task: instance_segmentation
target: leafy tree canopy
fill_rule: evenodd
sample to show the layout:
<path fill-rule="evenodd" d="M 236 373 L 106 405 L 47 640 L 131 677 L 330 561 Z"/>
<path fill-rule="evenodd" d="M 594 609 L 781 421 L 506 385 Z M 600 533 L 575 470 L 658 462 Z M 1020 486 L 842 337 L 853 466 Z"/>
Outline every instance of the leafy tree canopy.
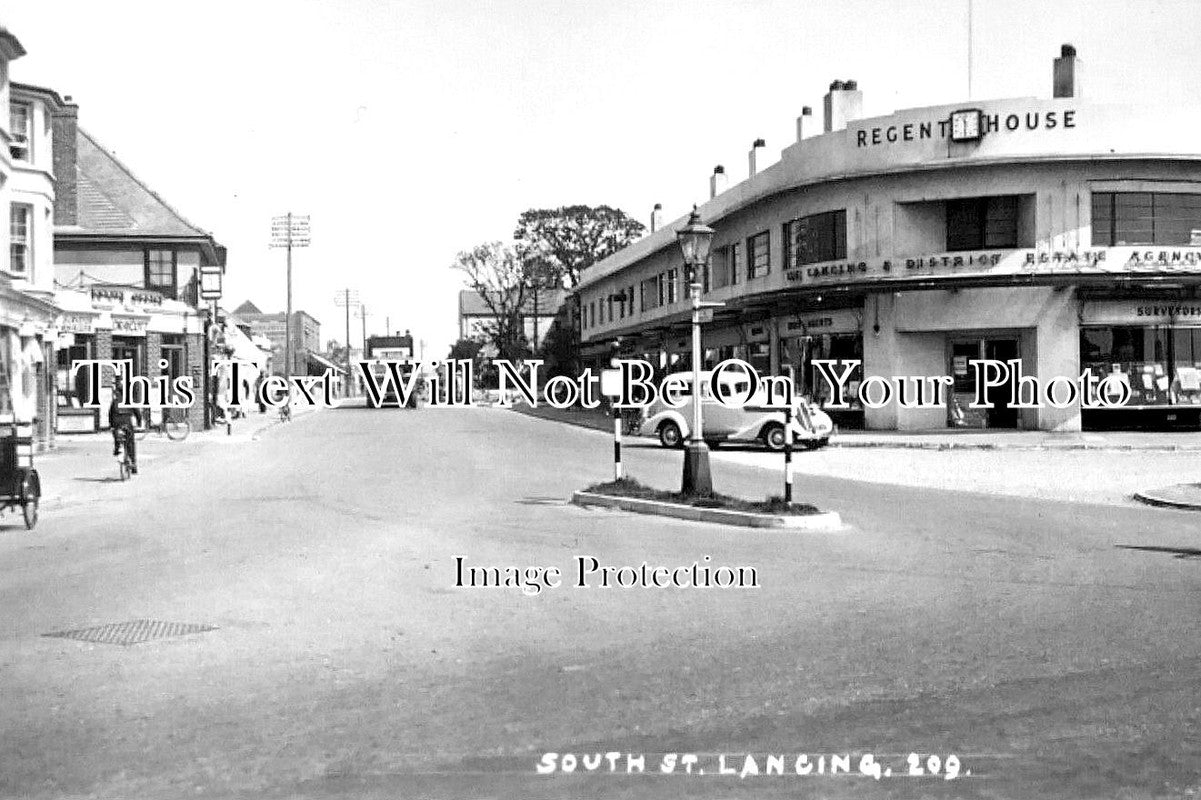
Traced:
<path fill-rule="evenodd" d="M 605 206 L 572 205 L 553 209 L 531 209 L 521 214 L 513 236 L 527 258 L 536 262 L 540 259 L 544 268 L 549 270 L 558 282 L 573 288 L 578 286 L 583 270 L 620 250 L 639 237 L 645 229 L 643 225 L 620 210 Z"/>

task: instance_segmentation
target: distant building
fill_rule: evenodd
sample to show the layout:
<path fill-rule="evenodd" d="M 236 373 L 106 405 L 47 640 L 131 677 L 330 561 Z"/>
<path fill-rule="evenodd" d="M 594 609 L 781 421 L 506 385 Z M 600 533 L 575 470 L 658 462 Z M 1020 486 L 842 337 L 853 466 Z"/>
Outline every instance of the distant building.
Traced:
<path fill-rule="evenodd" d="M 561 288 L 527 293 L 522 310 L 524 334 L 532 347 L 540 346 L 567 296 L 567 292 Z M 476 290 L 466 289 L 459 293 L 459 338 L 484 342 L 489 341 L 488 326 L 495 323 L 496 315 Z"/>
<path fill-rule="evenodd" d="M 232 322 L 249 330 L 252 335 L 265 337 L 270 343 L 272 356 L 270 374 L 284 375 L 287 329 L 285 313 L 263 313 L 252 301 L 246 301 L 232 312 Z M 293 311 L 291 330 L 292 346 L 291 350 L 292 366 L 288 373 L 295 375 L 320 374 L 330 363 L 321 355 L 320 324 L 318 320 L 303 310 Z"/>

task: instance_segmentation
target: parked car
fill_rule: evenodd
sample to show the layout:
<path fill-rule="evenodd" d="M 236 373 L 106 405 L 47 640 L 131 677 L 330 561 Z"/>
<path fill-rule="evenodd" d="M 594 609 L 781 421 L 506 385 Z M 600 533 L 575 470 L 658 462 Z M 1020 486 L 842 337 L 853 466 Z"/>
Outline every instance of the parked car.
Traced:
<path fill-rule="evenodd" d="M 710 372 L 701 372 L 700 376 L 702 387 L 703 434 L 706 442 L 713 446 L 726 442 L 761 443 L 770 450 L 779 451 L 785 448 L 785 413 L 778 407 L 770 407 L 765 386 L 761 388 L 743 407 L 728 407 L 710 395 Z M 683 401 L 679 408 L 671 408 L 659 398 L 646 409 L 640 430 L 641 435 L 657 437 L 663 447 L 680 447 L 689 439 L 693 414 L 692 373 L 679 373 L 676 379 L 681 387 L 679 394 Z M 833 430 L 833 423 L 827 414 L 803 398 L 794 396 L 792 429 L 794 445 L 808 449 L 816 449 L 826 445 Z M 749 385 L 748 376 L 726 372 L 719 383 L 719 390 L 725 398 L 743 397 Z M 777 397 L 777 405 L 783 405 L 783 397 Z"/>

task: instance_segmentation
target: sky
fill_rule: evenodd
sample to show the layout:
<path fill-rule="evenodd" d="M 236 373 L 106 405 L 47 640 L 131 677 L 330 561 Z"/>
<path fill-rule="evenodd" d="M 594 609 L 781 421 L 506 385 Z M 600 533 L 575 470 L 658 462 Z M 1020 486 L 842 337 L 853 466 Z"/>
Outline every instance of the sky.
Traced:
<path fill-rule="evenodd" d="M 409 328 L 429 359 L 444 357 L 457 334 L 457 299 L 463 276 L 450 268 L 457 253 L 489 240 L 510 241 L 518 216 L 526 209 L 580 204 L 616 206 L 646 224 L 655 202 L 674 220 L 708 197 L 708 175 L 722 163 L 733 184 L 745 179 L 750 143 L 764 137 L 771 162 L 795 139 L 795 117 L 809 104 L 820 126 L 822 97 L 832 79 L 857 79 L 867 115 L 964 100 L 1051 95 L 1051 62 L 1064 41 L 1075 44 L 1082 62 L 1082 93 L 1093 101 L 1201 105 L 1201 3 L 1197 0 L 972 0 L 972 87 L 968 94 L 968 0 L 173 0 L 44 0 L 0 7 L 0 23 L 18 37 L 29 53 L 11 66 L 13 80 L 52 88 L 80 105 L 80 124 L 187 218 L 229 248 L 224 307 L 250 299 L 266 312 L 284 309 L 285 254 L 268 248 L 271 216 L 291 212 L 311 217 L 312 246 L 294 255 L 294 304 L 320 319 L 323 339 L 345 341 L 345 317 L 334 296 L 349 287 L 366 308 L 368 335 Z M 360 342 L 362 321 L 351 317 L 351 344 Z"/>

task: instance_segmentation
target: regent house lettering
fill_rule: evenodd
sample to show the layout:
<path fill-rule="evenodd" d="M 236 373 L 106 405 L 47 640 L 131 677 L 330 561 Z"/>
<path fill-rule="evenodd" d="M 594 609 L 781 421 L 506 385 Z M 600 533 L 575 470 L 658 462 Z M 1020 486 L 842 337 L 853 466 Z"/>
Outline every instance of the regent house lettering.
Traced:
<path fill-rule="evenodd" d="M 1063 130 L 1077 127 L 1076 110 L 1069 109 L 1061 111 L 1028 111 L 1004 114 L 979 112 L 979 131 L 981 136 L 996 133 L 1041 130 Z M 902 123 L 860 129 L 855 132 L 856 148 L 862 148 L 894 143 L 948 138 L 952 131 L 952 121 L 949 117 L 945 119 Z"/>

